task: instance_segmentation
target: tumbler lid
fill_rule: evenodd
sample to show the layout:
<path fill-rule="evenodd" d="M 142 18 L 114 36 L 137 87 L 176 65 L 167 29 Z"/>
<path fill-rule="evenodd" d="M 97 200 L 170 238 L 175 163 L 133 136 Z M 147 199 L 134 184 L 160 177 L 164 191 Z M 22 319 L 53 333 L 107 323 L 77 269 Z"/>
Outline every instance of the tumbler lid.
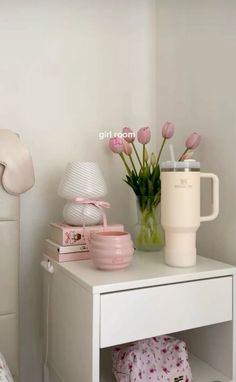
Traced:
<path fill-rule="evenodd" d="M 175 172 L 182 171 L 200 171 L 200 162 L 198 162 L 193 159 L 187 159 L 189 160 L 179 161 L 168 161 L 161 163 L 160 168 L 161 166 L 161 171 L 165 171 L 163 172 L 170 171 L 177 171 Z"/>

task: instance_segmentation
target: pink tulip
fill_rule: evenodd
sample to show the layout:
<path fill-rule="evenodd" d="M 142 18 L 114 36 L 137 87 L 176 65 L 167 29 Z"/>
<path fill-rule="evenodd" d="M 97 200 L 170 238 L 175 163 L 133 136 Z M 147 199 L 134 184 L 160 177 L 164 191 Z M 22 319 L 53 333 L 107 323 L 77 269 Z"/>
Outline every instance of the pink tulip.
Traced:
<path fill-rule="evenodd" d="M 174 132 L 174 124 L 170 122 L 167 122 L 163 125 L 162 130 L 162 134 L 163 138 L 168 139 L 169 139 L 173 136 Z"/>
<path fill-rule="evenodd" d="M 123 141 L 124 148 L 123 152 L 128 156 L 130 156 L 132 153 L 132 148 L 131 144 L 124 140 Z"/>
<path fill-rule="evenodd" d="M 126 142 L 131 143 L 135 140 L 135 133 L 132 131 L 133 130 L 127 127 L 124 127 L 122 131 L 123 135 L 124 135 L 123 137 Z"/>
<path fill-rule="evenodd" d="M 195 132 L 191 134 L 187 139 L 185 143 L 185 145 L 187 149 L 191 149 L 193 150 L 198 147 L 201 141 L 201 136 Z"/>
<path fill-rule="evenodd" d="M 149 142 L 151 138 L 151 132 L 149 127 L 143 127 L 145 128 L 140 128 L 137 134 L 138 141 L 142 144 L 144 145 L 148 143 L 149 143 Z"/>
<path fill-rule="evenodd" d="M 116 153 L 121 154 L 124 150 L 124 142 L 122 138 L 114 137 L 116 138 L 111 138 L 109 141 L 109 147 L 113 153 Z"/>
<path fill-rule="evenodd" d="M 156 162 L 156 157 L 154 153 L 153 152 L 151 153 L 150 164 L 153 166 L 155 166 Z"/>

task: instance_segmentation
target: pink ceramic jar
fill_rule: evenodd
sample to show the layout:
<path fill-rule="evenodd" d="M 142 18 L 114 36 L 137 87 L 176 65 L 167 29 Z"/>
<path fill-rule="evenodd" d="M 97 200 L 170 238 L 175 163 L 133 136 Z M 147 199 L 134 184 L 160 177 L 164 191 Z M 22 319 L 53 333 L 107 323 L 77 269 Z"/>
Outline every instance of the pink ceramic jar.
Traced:
<path fill-rule="evenodd" d="M 90 254 L 95 266 L 100 269 L 109 270 L 114 270 L 121 269 L 126 267 L 130 264 L 134 252 L 133 243 L 130 234 L 127 232 L 96 232 L 91 235 L 90 248 Z"/>

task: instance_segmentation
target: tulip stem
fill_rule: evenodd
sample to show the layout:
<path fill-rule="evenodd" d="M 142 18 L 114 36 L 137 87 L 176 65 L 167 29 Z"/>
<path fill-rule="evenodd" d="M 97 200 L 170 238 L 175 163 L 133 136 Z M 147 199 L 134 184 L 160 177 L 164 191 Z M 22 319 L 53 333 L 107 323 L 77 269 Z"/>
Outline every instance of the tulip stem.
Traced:
<path fill-rule="evenodd" d="M 182 159 L 186 153 L 187 153 L 189 149 L 187 147 L 180 157 L 178 161 L 182 161 Z"/>
<path fill-rule="evenodd" d="M 142 168 L 142 164 L 140 159 L 136 148 L 134 142 L 131 142 L 132 145 L 137 158 L 139 162 L 141 168 Z"/>
<path fill-rule="evenodd" d="M 164 138 L 162 144 L 157 158 L 156 165 L 157 166 L 159 162 L 163 148 L 166 140 L 166 138 Z"/>
<path fill-rule="evenodd" d="M 129 175 L 131 175 L 131 171 L 124 157 L 124 155 L 125 154 L 121 153 L 119 154 L 124 164 Z"/>
<path fill-rule="evenodd" d="M 143 144 L 143 169 L 145 166 L 145 144 Z"/>
<path fill-rule="evenodd" d="M 135 166 L 131 155 L 129 155 L 130 161 L 131 163 L 136 176 L 137 176 L 137 172 Z"/>

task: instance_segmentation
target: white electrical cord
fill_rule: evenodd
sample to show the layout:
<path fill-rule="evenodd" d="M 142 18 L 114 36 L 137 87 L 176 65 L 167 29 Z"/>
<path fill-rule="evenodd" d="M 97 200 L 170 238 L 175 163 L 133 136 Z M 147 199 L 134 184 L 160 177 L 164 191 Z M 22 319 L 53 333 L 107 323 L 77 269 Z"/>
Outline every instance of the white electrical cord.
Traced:
<path fill-rule="evenodd" d="M 49 344 L 49 320 L 50 304 L 51 284 L 51 277 L 50 277 L 54 272 L 54 267 L 50 262 L 49 260 L 47 261 L 43 261 L 41 262 L 41 266 L 48 272 L 47 279 L 47 285 L 46 306 L 46 314 L 45 343 L 45 353 L 43 369 L 43 382 L 50 382 L 50 378 L 48 366 L 48 362 Z"/>
<path fill-rule="evenodd" d="M 50 382 L 50 379 L 48 367 L 47 362 L 48 364 L 48 358 L 49 340 L 49 316 L 50 298 L 50 283 L 51 285 L 50 275 L 47 275 L 47 287 L 46 306 L 46 319 L 45 338 L 45 354 L 43 372 L 43 382 Z"/>

